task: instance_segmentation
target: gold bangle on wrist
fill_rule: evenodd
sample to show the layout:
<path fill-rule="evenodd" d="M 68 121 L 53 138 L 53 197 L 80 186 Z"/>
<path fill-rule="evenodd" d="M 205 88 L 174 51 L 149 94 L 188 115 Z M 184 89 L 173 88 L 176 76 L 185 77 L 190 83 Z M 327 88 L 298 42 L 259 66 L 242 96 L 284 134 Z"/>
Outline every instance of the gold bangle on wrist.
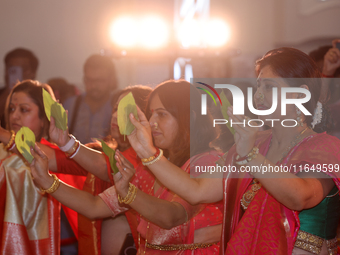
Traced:
<path fill-rule="evenodd" d="M 56 175 L 54 174 L 52 174 L 54 181 L 53 183 L 49 188 L 45 190 L 42 188 L 40 188 L 40 189 L 43 194 L 45 193 L 49 193 L 49 194 L 53 193 L 58 189 L 60 185 L 60 181 Z"/>
<path fill-rule="evenodd" d="M 15 142 L 15 133 L 12 129 L 10 132 L 11 132 L 11 136 L 9 141 L 4 148 L 5 150 L 9 150 L 13 145 Z"/>
<path fill-rule="evenodd" d="M 239 165 L 244 165 L 248 163 L 252 160 L 256 158 L 259 152 L 259 151 L 258 147 L 253 147 L 253 148 L 250 153 L 248 153 L 245 157 L 241 158 L 240 157 L 238 154 L 236 157 L 236 161 L 235 163 Z"/>
<path fill-rule="evenodd" d="M 148 166 L 152 164 L 153 164 L 159 160 L 160 160 L 160 159 L 163 155 L 163 150 L 161 149 L 159 149 L 159 153 L 153 160 L 145 162 L 143 162 L 141 163 L 145 166 Z"/>
<path fill-rule="evenodd" d="M 137 190 L 136 186 L 130 183 L 129 184 L 129 188 L 128 193 L 123 199 L 118 193 L 118 199 L 119 203 L 129 204 L 133 202 L 135 200 L 137 192 Z"/>

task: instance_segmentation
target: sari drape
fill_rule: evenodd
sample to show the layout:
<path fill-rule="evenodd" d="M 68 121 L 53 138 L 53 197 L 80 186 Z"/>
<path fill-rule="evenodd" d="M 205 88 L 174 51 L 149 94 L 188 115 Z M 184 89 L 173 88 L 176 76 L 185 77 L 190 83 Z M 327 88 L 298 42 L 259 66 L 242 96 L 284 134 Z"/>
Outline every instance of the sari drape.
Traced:
<path fill-rule="evenodd" d="M 3 144 L 0 144 L 0 243 L 0 254 L 22 255 L 45 254 L 59 254 L 60 250 L 59 216 L 60 208 L 59 203 L 54 198 L 47 194 L 43 195 L 35 186 L 32 179 L 30 168 L 18 155 L 7 152 L 4 148 Z"/>
<path fill-rule="evenodd" d="M 185 223 L 169 230 L 163 229 L 137 214 L 138 226 L 137 230 L 140 236 L 140 244 L 138 254 L 166 254 L 172 255 L 193 254 L 217 254 L 219 249 L 219 244 L 215 244 L 208 248 L 200 248 L 195 250 L 173 251 L 164 251 L 147 248 L 145 245 L 145 239 L 149 244 L 162 245 L 187 244 L 194 243 L 194 231 L 200 228 L 222 224 L 222 201 L 212 204 L 201 204 L 193 206 L 172 192 L 164 186 L 160 188 L 154 193 L 153 188 L 155 180 L 154 176 L 147 168 L 140 164 L 136 170 L 135 177 L 131 182 L 142 191 L 148 194 L 168 201 L 180 203 L 185 209 L 188 215 L 189 220 Z M 117 194 L 114 186 L 99 195 L 111 210 L 114 216 L 130 209 L 127 207 L 123 207 L 118 203 Z M 220 156 L 217 152 L 213 151 L 199 155 L 199 159 L 200 165 L 204 165 L 208 166 L 215 165 Z M 189 173 L 190 169 L 195 163 L 195 158 L 191 158 L 180 168 Z"/>
<path fill-rule="evenodd" d="M 222 235 L 221 254 L 258 254 L 291 254 L 294 246 L 300 225 L 299 221 L 298 212 L 289 209 L 280 203 L 266 191 L 264 187 L 259 190 L 245 212 L 241 208 L 240 201 L 243 195 L 252 181 L 251 176 L 247 173 L 233 173 L 224 179 L 224 221 Z M 309 136 L 304 139 L 295 146 L 290 151 L 280 163 L 281 165 L 292 166 L 297 166 L 290 168 L 298 170 L 306 164 L 313 165 L 317 164 L 340 165 L 340 141 L 336 138 L 323 133 Z M 261 132 L 256 142 L 259 148 L 261 154 L 266 155 L 271 141 L 271 131 Z M 339 172 L 335 173 L 329 169 L 324 173 L 331 176 L 338 189 L 340 189 Z M 236 151 L 234 146 L 229 152 L 226 161 L 226 165 L 232 165 Z"/>

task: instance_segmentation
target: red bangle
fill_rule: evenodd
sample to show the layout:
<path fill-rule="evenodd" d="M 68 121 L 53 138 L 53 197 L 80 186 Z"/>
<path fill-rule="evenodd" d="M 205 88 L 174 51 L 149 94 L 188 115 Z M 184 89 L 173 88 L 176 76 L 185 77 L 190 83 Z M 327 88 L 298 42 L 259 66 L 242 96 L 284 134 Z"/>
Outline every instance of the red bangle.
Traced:
<path fill-rule="evenodd" d="M 160 149 L 156 147 L 156 151 L 157 150 L 155 154 L 152 156 L 148 158 L 144 158 L 140 160 L 144 163 L 152 162 L 151 161 L 158 157 L 160 153 Z"/>
<path fill-rule="evenodd" d="M 322 72 L 322 77 L 327 78 L 334 78 L 334 75 L 326 75 L 323 73 Z"/>

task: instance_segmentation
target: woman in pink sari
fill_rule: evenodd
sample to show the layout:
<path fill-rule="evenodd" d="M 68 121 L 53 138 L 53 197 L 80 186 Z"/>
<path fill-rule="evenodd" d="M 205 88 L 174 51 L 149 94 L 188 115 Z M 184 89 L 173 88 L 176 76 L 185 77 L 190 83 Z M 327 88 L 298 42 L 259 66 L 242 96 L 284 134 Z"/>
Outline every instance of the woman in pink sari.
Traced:
<path fill-rule="evenodd" d="M 321 132 L 328 127 L 329 119 L 326 108 L 326 102 L 319 102 L 321 91 L 321 76 L 314 62 L 303 52 L 290 48 L 280 48 L 269 52 L 257 63 L 258 81 L 255 103 L 258 110 L 268 110 L 272 107 L 273 88 L 278 88 L 278 109 L 268 115 L 260 116 L 260 120 L 269 119 L 275 120 L 272 129 L 260 133 L 257 127 L 235 125 L 235 144 L 227 155 L 226 166 L 235 166 L 238 171 L 227 173 L 223 179 L 214 178 L 192 179 L 186 174 L 173 167 L 167 166 L 165 161 L 161 160 L 149 168 L 164 185 L 191 203 L 208 203 L 224 197 L 224 218 L 220 254 L 336 254 L 336 228 L 340 218 L 339 189 L 340 140 Z M 310 91 L 312 97 L 303 105 L 312 115 L 305 115 L 292 104 L 287 104 L 287 114 L 282 117 L 280 104 L 281 88 L 304 88 Z M 145 141 L 147 136 L 146 129 L 137 124 L 138 141 L 147 150 L 151 147 Z M 249 121 L 245 116 L 233 115 L 232 106 L 227 112 L 233 122 Z M 302 99 L 306 96 L 300 90 L 295 93 L 287 93 L 289 99 Z M 252 168 L 257 169 L 279 169 L 273 172 L 249 173 L 245 171 Z M 285 119 L 291 119 L 294 127 L 283 127 L 280 122 Z M 161 167 L 166 168 L 168 171 L 160 171 Z"/>
<path fill-rule="evenodd" d="M 37 184 L 44 189 L 50 188 L 52 195 L 59 201 L 89 218 L 102 218 L 110 216 L 115 216 L 132 208 L 138 212 L 137 218 L 138 224 L 137 230 L 139 234 L 139 247 L 138 254 L 214 254 L 218 253 L 222 218 L 222 203 L 204 204 L 193 206 L 170 191 L 154 178 L 147 168 L 159 160 L 166 160 L 168 165 L 180 168 L 182 172 L 188 172 L 190 168 L 196 165 L 205 166 L 214 165 L 219 158 L 220 154 L 208 146 L 216 137 L 216 132 L 212 129 L 211 116 L 201 116 L 197 114 L 197 118 L 190 118 L 190 84 L 184 81 L 168 81 L 158 86 L 152 93 L 149 100 L 148 111 L 151 116 L 149 122 L 141 111 L 138 112 L 140 123 L 147 127 L 150 135 L 152 129 L 156 147 L 164 149 L 164 153 L 169 160 L 162 156 L 161 150 L 152 147 L 150 151 L 137 152 L 138 156 L 148 164 L 138 166 L 133 180 L 129 183 L 134 171 L 132 166 L 118 151 L 117 156 L 118 161 L 117 165 L 121 174 L 115 174 L 115 185 L 96 197 L 82 191 L 71 188 L 49 175 L 46 170 L 47 166 L 46 157 L 36 145 L 37 154 L 32 150 L 35 159 L 32 165 L 34 178 Z M 196 139 L 194 156 L 190 158 L 190 122 L 199 126 L 199 132 L 194 135 L 202 139 Z M 199 98 L 199 93 L 192 95 Z M 120 199 L 116 197 L 118 192 Z M 152 144 L 152 140 L 147 141 Z M 196 109 L 200 109 L 199 105 Z"/>

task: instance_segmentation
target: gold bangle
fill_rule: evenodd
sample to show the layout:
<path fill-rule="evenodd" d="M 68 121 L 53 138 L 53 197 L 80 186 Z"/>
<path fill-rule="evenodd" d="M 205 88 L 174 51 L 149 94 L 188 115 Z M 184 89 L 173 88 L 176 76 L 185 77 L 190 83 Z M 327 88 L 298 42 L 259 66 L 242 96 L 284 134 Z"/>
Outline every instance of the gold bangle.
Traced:
<path fill-rule="evenodd" d="M 53 178 L 54 178 L 54 182 L 53 183 L 49 188 L 45 190 L 41 188 L 40 189 L 43 194 L 45 193 L 49 193 L 49 194 L 53 193 L 58 189 L 60 185 L 60 181 L 56 175 L 54 174 L 52 174 Z"/>
<path fill-rule="evenodd" d="M 236 161 L 234 162 L 239 165 L 244 165 L 248 163 L 252 160 L 256 158 L 259 152 L 259 151 L 258 147 L 253 147 L 253 148 L 250 153 L 249 153 L 246 155 L 244 160 Z M 238 154 L 236 157 L 236 160 L 239 160 L 240 158 L 240 157 Z"/>
<path fill-rule="evenodd" d="M 158 156 L 151 161 L 147 162 L 142 162 L 143 165 L 146 166 L 153 164 L 159 160 L 160 160 L 160 159 L 163 155 L 163 150 L 161 149 L 159 149 L 160 152 Z"/>
<path fill-rule="evenodd" d="M 128 193 L 123 199 L 118 193 L 118 199 L 119 203 L 129 204 L 133 202 L 135 200 L 137 192 L 137 190 L 136 186 L 130 183 L 129 184 L 129 188 Z"/>
<path fill-rule="evenodd" d="M 6 150 L 8 150 L 11 146 L 12 148 L 13 143 L 14 145 L 15 139 L 15 133 L 12 129 L 10 132 L 11 132 L 11 136 L 9 141 L 4 148 Z"/>

